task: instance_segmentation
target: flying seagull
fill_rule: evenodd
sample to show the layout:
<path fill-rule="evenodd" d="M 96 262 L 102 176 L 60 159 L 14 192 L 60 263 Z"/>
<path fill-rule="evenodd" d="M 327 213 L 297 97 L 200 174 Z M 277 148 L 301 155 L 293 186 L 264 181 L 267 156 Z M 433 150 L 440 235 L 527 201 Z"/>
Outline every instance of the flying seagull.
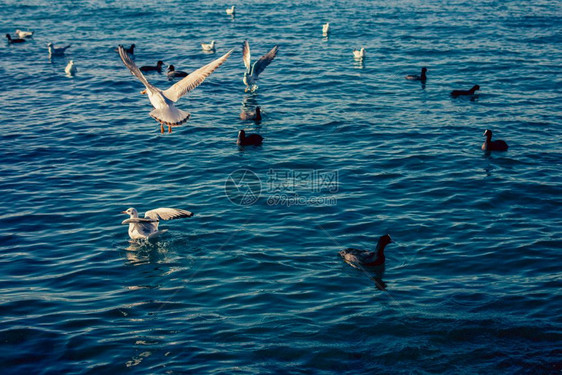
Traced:
<path fill-rule="evenodd" d="M 146 88 L 140 93 L 147 94 L 150 101 L 154 108 L 149 115 L 161 124 L 161 132 L 164 133 L 164 125 L 168 125 L 168 133 L 172 132 L 171 127 L 180 125 L 186 122 L 190 118 L 190 113 L 180 110 L 173 105 L 178 99 L 198 86 L 214 71 L 225 62 L 232 52 L 232 50 L 221 57 L 202 67 L 196 70 L 164 91 L 161 90 L 150 84 L 142 73 L 126 52 L 122 46 L 119 46 L 119 53 L 122 60 L 125 65 L 131 72 L 135 76 L 143 83 Z"/>
<path fill-rule="evenodd" d="M 243 80 L 246 86 L 245 92 L 249 91 L 254 92 L 258 87 L 257 82 L 259 74 L 271 63 L 276 56 L 278 49 L 278 45 L 276 45 L 266 54 L 257 60 L 251 66 L 251 56 L 249 44 L 247 41 L 244 41 L 243 48 L 243 59 L 246 69 Z"/>

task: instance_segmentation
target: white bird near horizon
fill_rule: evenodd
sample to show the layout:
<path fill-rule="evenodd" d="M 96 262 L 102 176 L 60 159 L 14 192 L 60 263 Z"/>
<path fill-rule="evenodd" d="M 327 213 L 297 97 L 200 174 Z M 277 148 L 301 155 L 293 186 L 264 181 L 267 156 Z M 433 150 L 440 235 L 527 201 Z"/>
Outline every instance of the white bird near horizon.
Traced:
<path fill-rule="evenodd" d="M 65 72 L 68 76 L 72 76 L 76 74 L 77 70 L 77 69 L 73 61 L 71 59 L 65 68 Z"/>
<path fill-rule="evenodd" d="M 323 34 L 325 36 L 327 36 L 330 30 L 330 23 L 329 22 L 325 24 L 324 24 L 322 28 Z"/>
<path fill-rule="evenodd" d="M 190 118 L 190 113 L 178 109 L 173 105 L 180 98 L 197 87 L 212 73 L 227 60 L 233 50 L 231 50 L 221 57 L 202 67 L 196 70 L 164 91 L 161 90 L 149 83 L 145 77 L 130 57 L 124 50 L 122 46 L 119 46 L 119 53 L 123 62 L 133 75 L 139 79 L 145 86 L 145 90 L 141 91 L 142 94 L 147 94 L 150 101 L 154 108 L 149 115 L 161 124 L 161 132 L 164 133 L 164 125 L 168 125 L 168 133 L 172 132 L 171 127 L 180 125 L 186 122 Z"/>
<path fill-rule="evenodd" d="M 363 59 L 365 56 L 365 48 L 363 47 L 359 50 L 355 49 L 353 50 L 354 58 L 359 59 Z"/>
<path fill-rule="evenodd" d="M 235 5 L 231 6 L 231 8 L 227 8 L 226 10 L 226 14 L 229 15 L 230 15 L 234 16 L 235 14 L 235 6 L 233 6 Z"/>
<path fill-rule="evenodd" d="M 32 37 L 34 32 L 32 31 L 22 31 L 18 29 L 15 33 L 20 38 L 27 38 Z"/>
<path fill-rule="evenodd" d="M 276 45 L 266 54 L 257 60 L 251 66 L 251 56 L 250 49 L 248 41 L 244 41 L 243 48 L 243 60 L 246 70 L 244 74 L 243 81 L 246 86 L 245 92 L 249 91 L 254 92 L 258 87 L 257 82 L 260 74 L 273 60 L 276 56 L 279 47 Z"/>
<path fill-rule="evenodd" d="M 138 211 L 134 208 L 130 208 L 125 211 L 122 211 L 123 214 L 127 214 L 131 217 L 123 221 L 122 224 L 129 224 L 128 233 L 132 240 L 140 240 L 138 239 L 148 240 L 156 237 L 161 234 L 166 232 L 168 230 L 159 230 L 158 228 L 160 220 L 168 220 L 191 217 L 194 216 L 192 212 L 186 210 L 171 208 L 159 208 L 147 211 L 144 216 L 144 218 L 139 218 Z"/>

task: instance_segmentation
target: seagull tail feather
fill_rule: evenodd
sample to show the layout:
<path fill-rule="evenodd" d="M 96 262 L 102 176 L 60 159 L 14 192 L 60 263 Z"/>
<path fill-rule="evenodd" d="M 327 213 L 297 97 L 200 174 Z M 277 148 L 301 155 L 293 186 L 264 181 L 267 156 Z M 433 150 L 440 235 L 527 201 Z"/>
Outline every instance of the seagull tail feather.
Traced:
<path fill-rule="evenodd" d="M 190 113 L 180 110 L 174 107 L 163 109 L 155 109 L 150 112 L 150 116 L 154 118 L 154 119 L 162 124 L 169 126 L 177 126 L 182 124 L 186 122 L 190 117 Z"/>

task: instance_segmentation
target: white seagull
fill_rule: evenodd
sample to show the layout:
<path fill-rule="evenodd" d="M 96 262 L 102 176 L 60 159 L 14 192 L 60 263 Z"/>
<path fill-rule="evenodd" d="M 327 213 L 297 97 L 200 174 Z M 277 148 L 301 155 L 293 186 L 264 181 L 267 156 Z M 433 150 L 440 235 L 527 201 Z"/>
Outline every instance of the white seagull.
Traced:
<path fill-rule="evenodd" d="M 229 15 L 230 15 L 234 16 L 235 14 L 235 8 L 234 4 L 231 8 L 227 8 L 226 10 L 226 14 Z"/>
<path fill-rule="evenodd" d="M 15 33 L 17 34 L 19 38 L 27 38 L 32 37 L 33 33 L 33 31 L 22 31 L 18 29 Z"/>
<path fill-rule="evenodd" d="M 60 56 L 64 55 L 65 51 L 71 46 L 70 44 L 64 47 L 58 47 L 58 48 L 53 45 L 53 43 L 49 43 L 47 44 L 49 52 L 49 56 Z"/>
<path fill-rule="evenodd" d="M 216 44 L 214 40 L 210 42 L 212 43 L 206 44 L 208 43 L 201 43 L 201 48 L 202 46 L 203 51 L 211 52 L 215 52 L 215 46 Z"/>
<path fill-rule="evenodd" d="M 359 50 L 355 49 L 353 50 L 354 58 L 359 59 L 363 59 L 365 56 L 365 48 L 363 47 Z"/>
<path fill-rule="evenodd" d="M 322 28 L 323 32 L 323 35 L 326 36 L 328 35 L 330 28 L 330 24 L 329 22 L 325 24 L 324 24 Z"/>
<path fill-rule="evenodd" d="M 73 60 L 70 60 L 68 64 L 65 68 L 65 72 L 68 76 L 72 76 L 76 74 L 77 70 L 76 66 L 74 64 Z"/>
<path fill-rule="evenodd" d="M 190 113 L 178 109 L 173 105 L 178 99 L 198 86 L 214 71 L 225 62 L 232 52 L 232 50 L 221 57 L 198 69 L 187 76 L 164 91 L 157 88 L 148 82 L 146 78 L 124 50 L 122 46 L 119 46 L 119 53 L 122 60 L 125 65 L 131 72 L 135 76 L 143 83 L 146 88 L 140 93 L 147 94 L 150 101 L 154 108 L 149 115 L 161 124 L 161 132 L 164 132 L 164 125 L 168 125 L 168 133 L 172 132 L 171 127 L 180 125 L 186 122 L 190 116 Z"/>
<path fill-rule="evenodd" d="M 168 230 L 158 230 L 159 221 L 190 217 L 194 216 L 192 212 L 180 209 L 170 208 L 158 208 L 146 212 L 144 218 L 138 218 L 138 211 L 134 208 L 130 208 L 121 213 L 130 215 L 130 218 L 123 221 L 122 224 L 129 224 L 128 234 L 132 240 L 137 240 L 141 239 L 148 240 L 153 238 L 167 231 Z"/>
<path fill-rule="evenodd" d="M 278 49 L 278 45 L 276 45 L 266 54 L 257 60 L 251 66 L 251 56 L 249 44 L 247 41 L 244 41 L 243 48 L 243 60 L 246 70 L 244 74 L 243 81 L 246 86 L 245 92 L 249 91 L 254 92 L 258 87 L 257 83 L 259 74 L 271 63 L 276 56 Z"/>

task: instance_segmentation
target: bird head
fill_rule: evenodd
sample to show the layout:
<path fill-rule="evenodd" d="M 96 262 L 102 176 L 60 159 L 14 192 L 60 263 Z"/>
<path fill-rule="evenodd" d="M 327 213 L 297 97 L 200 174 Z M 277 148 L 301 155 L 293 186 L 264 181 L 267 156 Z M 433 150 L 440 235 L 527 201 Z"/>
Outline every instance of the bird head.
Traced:
<path fill-rule="evenodd" d="M 245 140 L 245 132 L 244 130 L 240 130 L 238 134 L 237 143 L 238 144 L 239 144 Z"/>
<path fill-rule="evenodd" d="M 127 214 L 128 215 L 132 218 L 136 218 L 138 217 L 138 213 L 136 209 L 131 207 L 124 211 L 122 211 L 123 214 Z"/>
<path fill-rule="evenodd" d="M 389 234 L 385 234 L 379 238 L 379 244 L 382 245 L 386 245 L 393 242 Z"/>
<path fill-rule="evenodd" d="M 486 136 L 490 136 L 491 138 L 492 134 L 492 131 L 488 129 L 486 129 L 483 135 Z"/>

